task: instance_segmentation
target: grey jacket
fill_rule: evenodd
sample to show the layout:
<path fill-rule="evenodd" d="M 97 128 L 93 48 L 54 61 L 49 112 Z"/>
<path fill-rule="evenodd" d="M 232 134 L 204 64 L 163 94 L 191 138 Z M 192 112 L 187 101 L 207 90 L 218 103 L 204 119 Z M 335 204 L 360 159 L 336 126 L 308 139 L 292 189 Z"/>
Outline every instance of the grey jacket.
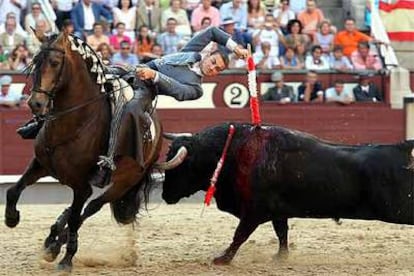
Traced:
<path fill-rule="evenodd" d="M 262 96 L 262 100 L 265 101 L 281 101 L 282 98 L 290 98 L 290 101 L 293 102 L 295 101 L 295 97 L 292 86 L 284 85 L 279 93 L 276 87 L 272 87 L 268 89 L 266 93 Z"/>
<path fill-rule="evenodd" d="M 158 71 L 158 75 L 154 84 L 158 90 L 158 94 L 171 96 L 180 101 L 199 99 L 202 96 L 203 92 L 201 87 L 202 77 L 190 69 L 190 66 L 199 61 L 201 57 L 200 53 L 212 40 L 222 46 L 226 46 L 229 48 L 234 48 L 236 43 L 230 39 L 230 36 L 226 33 L 216 27 L 211 27 L 192 38 L 178 53 L 165 56 L 161 58 L 149 62 L 147 65 L 154 70 Z M 231 40 L 228 44 L 229 39 Z"/>

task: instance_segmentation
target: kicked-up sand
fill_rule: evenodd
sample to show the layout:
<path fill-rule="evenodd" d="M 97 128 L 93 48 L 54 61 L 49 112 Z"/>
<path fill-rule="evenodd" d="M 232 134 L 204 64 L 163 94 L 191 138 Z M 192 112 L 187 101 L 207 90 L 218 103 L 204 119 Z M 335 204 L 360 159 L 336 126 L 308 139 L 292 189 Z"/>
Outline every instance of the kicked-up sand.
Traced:
<path fill-rule="evenodd" d="M 102 211 L 84 223 L 79 233 L 79 250 L 74 259 L 73 275 L 245 275 L 414 275 L 414 226 L 400 225 L 371 221 L 344 220 L 341 226 L 331 220 L 293 219 L 289 221 L 289 235 L 290 255 L 284 259 L 278 259 L 275 255 L 278 249 L 278 242 L 270 222 L 261 225 L 240 249 L 230 266 L 215 266 L 211 264 L 212 258 L 228 247 L 239 219 L 217 210 L 215 206 L 207 207 L 200 218 L 202 204 L 186 203 L 168 206 L 163 203 L 148 205 L 148 212 L 142 212 L 136 226 L 119 226 L 111 216 L 109 207 L 104 207 Z M 20 205 L 21 217 L 20 225 L 13 229 L 9 229 L 2 223 L 0 227 L 0 275 L 64 275 L 64 273 L 56 271 L 56 262 L 48 263 L 42 259 L 42 245 L 51 225 L 66 206 L 62 205 Z M 0 212 L 4 221 L 4 205 L 1 205 Z M 64 249 L 58 259 L 63 256 Z"/>

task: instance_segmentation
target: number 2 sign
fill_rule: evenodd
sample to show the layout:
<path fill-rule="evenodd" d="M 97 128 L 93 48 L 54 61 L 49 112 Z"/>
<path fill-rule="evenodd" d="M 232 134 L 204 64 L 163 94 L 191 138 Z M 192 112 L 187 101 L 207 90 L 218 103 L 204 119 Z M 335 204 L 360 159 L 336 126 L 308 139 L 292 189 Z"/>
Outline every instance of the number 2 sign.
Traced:
<path fill-rule="evenodd" d="M 247 87 L 241 84 L 236 83 L 232 83 L 225 88 L 223 92 L 223 96 L 225 104 L 229 107 L 234 108 L 241 108 L 245 107 L 249 100 L 249 93 Z"/>

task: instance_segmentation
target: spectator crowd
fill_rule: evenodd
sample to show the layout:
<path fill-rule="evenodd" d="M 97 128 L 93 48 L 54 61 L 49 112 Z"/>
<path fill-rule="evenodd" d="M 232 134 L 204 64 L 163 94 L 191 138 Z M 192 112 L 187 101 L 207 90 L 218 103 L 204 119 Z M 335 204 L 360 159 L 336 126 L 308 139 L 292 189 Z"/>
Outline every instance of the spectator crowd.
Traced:
<path fill-rule="evenodd" d="M 271 76 L 271 79 L 274 84 L 274 86 L 267 89 L 262 96 L 262 100 L 267 101 L 274 101 L 282 104 L 296 102 L 316 103 L 329 102 L 334 102 L 345 105 L 355 102 L 380 102 L 384 100 L 381 92 L 371 79 L 371 74 L 364 72 L 360 72 L 358 75 L 358 84 L 353 87 L 346 85 L 344 81 L 340 79 L 336 79 L 333 84 L 332 87 L 324 88 L 322 84 L 318 79 L 318 72 L 310 69 L 305 76 L 305 78 L 295 91 L 292 86 L 284 82 L 283 73 L 279 71 L 274 72 Z"/>
<path fill-rule="evenodd" d="M 228 1 L 222 0 L 0 0 L 0 70 L 23 70 L 41 47 L 32 30 L 43 32 L 54 31 L 63 31 L 77 35 L 87 41 L 101 56 L 105 63 L 136 65 L 164 55 L 177 52 L 193 36 L 211 26 L 219 27 L 229 33 L 236 42 L 244 46 L 252 45 L 253 55 L 258 69 L 278 69 L 289 70 L 306 69 L 315 72 L 323 70 L 334 70 L 342 72 L 348 72 L 356 70 L 382 70 L 382 64 L 372 37 L 356 29 L 355 20 L 351 18 L 345 19 L 343 29 L 338 31 L 338 27 L 331 25 L 329 18 L 325 17 L 316 0 L 232 0 Z M 320 93 L 308 92 L 315 89 L 304 85 L 297 94 L 297 100 L 325 100 L 325 92 L 322 98 Z M 244 61 L 235 59 L 230 56 L 229 68 L 245 68 Z M 288 92 L 283 101 L 295 101 Z M 342 85 L 338 82 L 334 87 Z"/>

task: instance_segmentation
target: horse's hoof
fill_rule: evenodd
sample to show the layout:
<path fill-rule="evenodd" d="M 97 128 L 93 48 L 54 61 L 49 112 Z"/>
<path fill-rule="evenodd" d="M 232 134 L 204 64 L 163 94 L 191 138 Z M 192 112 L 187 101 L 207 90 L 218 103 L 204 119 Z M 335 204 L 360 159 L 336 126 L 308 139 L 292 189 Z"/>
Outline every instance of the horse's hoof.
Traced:
<path fill-rule="evenodd" d="M 225 255 L 221 256 L 214 258 L 213 263 L 215 265 L 229 265 L 232 259 Z"/>
<path fill-rule="evenodd" d="M 72 270 L 72 264 L 60 263 L 57 266 L 57 270 L 60 271 L 66 272 L 70 273 Z"/>
<path fill-rule="evenodd" d="M 49 247 L 44 249 L 43 259 L 48 262 L 52 262 L 56 259 L 60 252 L 60 246 L 58 246 L 57 242 L 52 242 Z"/>
<path fill-rule="evenodd" d="M 19 211 L 7 211 L 6 209 L 5 222 L 5 223 L 8 227 L 13 228 L 17 226 L 20 220 L 20 215 Z"/>

